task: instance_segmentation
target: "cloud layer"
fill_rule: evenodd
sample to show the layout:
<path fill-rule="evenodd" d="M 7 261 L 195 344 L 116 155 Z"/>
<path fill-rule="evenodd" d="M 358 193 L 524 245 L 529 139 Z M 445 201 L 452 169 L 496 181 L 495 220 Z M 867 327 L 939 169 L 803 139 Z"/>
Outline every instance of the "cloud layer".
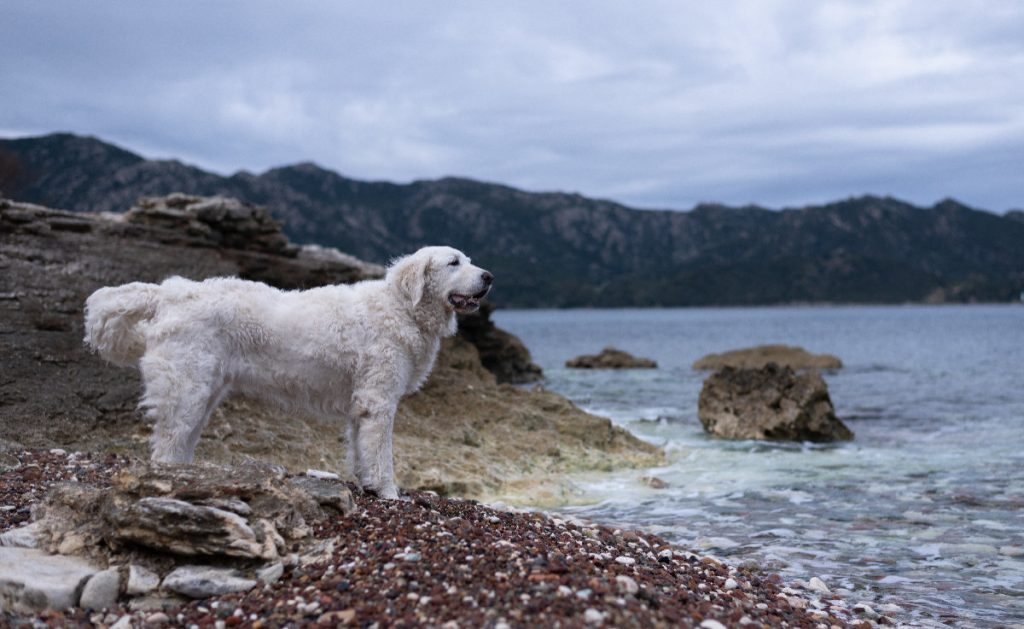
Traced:
<path fill-rule="evenodd" d="M 902 2 L 778 2 L 758 0 L 711 3 L 585 1 L 493 3 L 218 2 L 128 3 L 99 0 L 7 3 L 0 29 L 5 50 L 0 60 L 0 135 L 20 135 L 62 130 L 98 135 L 153 157 L 175 157 L 223 172 L 311 160 L 357 178 L 402 180 L 462 175 L 538 190 L 571 190 L 649 207 L 687 208 L 698 200 L 792 206 L 868 192 L 894 195 L 925 204 L 948 195 L 996 211 L 1024 204 L 1024 5 L 1014 0 Z"/>

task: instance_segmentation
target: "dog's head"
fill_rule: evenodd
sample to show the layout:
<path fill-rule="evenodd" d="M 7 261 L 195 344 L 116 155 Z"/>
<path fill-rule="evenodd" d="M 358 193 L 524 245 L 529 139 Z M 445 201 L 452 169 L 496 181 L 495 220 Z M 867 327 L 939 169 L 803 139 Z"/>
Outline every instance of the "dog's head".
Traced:
<path fill-rule="evenodd" d="M 468 313 L 478 309 L 480 300 L 484 298 L 489 291 L 493 281 L 492 273 L 473 265 L 467 256 L 454 248 L 443 246 L 423 247 L 415 253 L 396 260 L 388 270 L 386 281 L 394 285 L 400 292 L 415 307 L 425 302 L 429 304 L 435 303 L 449 312 Z"/>

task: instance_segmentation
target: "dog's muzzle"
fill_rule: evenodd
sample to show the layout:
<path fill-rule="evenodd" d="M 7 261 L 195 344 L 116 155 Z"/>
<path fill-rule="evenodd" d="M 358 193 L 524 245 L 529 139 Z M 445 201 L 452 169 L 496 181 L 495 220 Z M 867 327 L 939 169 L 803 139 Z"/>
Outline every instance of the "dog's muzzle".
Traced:
<path fill-rule="evenodd" d="M 491 287 L 488 284 L 484 289 L 477 293 L 472 295 L 464 295 L 456 293 L 451 293 L 448 298 L 449 303 L 458 313 L 467 313 L 476 311 L 479 307 L 480 301 L 488 294 Z"/>

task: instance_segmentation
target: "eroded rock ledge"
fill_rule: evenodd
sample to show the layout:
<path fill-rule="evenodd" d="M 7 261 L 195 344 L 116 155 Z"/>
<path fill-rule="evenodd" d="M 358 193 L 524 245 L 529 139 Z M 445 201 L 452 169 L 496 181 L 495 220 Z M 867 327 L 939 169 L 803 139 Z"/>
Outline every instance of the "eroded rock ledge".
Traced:
<path fill-rule="evenodd" d="M 262 209 L 233 199 L 174 196 L 141 200 L 128 214 L 92 216 L 0 200 L 0 349 L 7 377 L 0 380 L 0 462 L 16 449 L 61 447 L 71 450 L 124 453 L 146 457 L 149 427 L 135 410 L 141 386 L 135 371 L 108 366 L 83 348 L 82 309 L 85 298 L 98 287 L 137 281 L 158 282 L 171 274 L 197 279 L 234 274 L 289 289 L 377 277 L 383 270 L 331 249 L 295 245 L 282 240 L 275 221 Z M 498 380 L 519 381 L 536 375 L 520 342 L 488 321 L 464 319 L 461 324 L 467 333 L 445 342 L 434 373 L 422 391 L 402 402 L 396 422 L 396 471 L 402 487 L 479 498 L 508 498 L 541 505 L 563 502 L 574 497 L 566 473 L 658 464 L 662 453 L 603 419 L 585 413 L 559 395 L 541 389 L 525 390 L 502 384 Z M 198 447 L 199 460 L 229 464 L 261 459 L 297 471 L 313 468 L 345 473 L 343 423 L 326 424 L 238 398 L 226 401 L 215 414 Z"/>

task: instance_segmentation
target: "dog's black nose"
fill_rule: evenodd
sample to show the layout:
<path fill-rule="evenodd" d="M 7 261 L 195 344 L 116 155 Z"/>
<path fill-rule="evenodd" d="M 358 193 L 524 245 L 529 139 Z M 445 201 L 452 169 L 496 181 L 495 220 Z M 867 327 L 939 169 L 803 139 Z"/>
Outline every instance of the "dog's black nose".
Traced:
<path fill-rule="evenodd" d="M 481 276 L 483 281 L 485 285 L 491 285 L 493 281 L 494 277 L 490 272 L 484 271 Z"/>

